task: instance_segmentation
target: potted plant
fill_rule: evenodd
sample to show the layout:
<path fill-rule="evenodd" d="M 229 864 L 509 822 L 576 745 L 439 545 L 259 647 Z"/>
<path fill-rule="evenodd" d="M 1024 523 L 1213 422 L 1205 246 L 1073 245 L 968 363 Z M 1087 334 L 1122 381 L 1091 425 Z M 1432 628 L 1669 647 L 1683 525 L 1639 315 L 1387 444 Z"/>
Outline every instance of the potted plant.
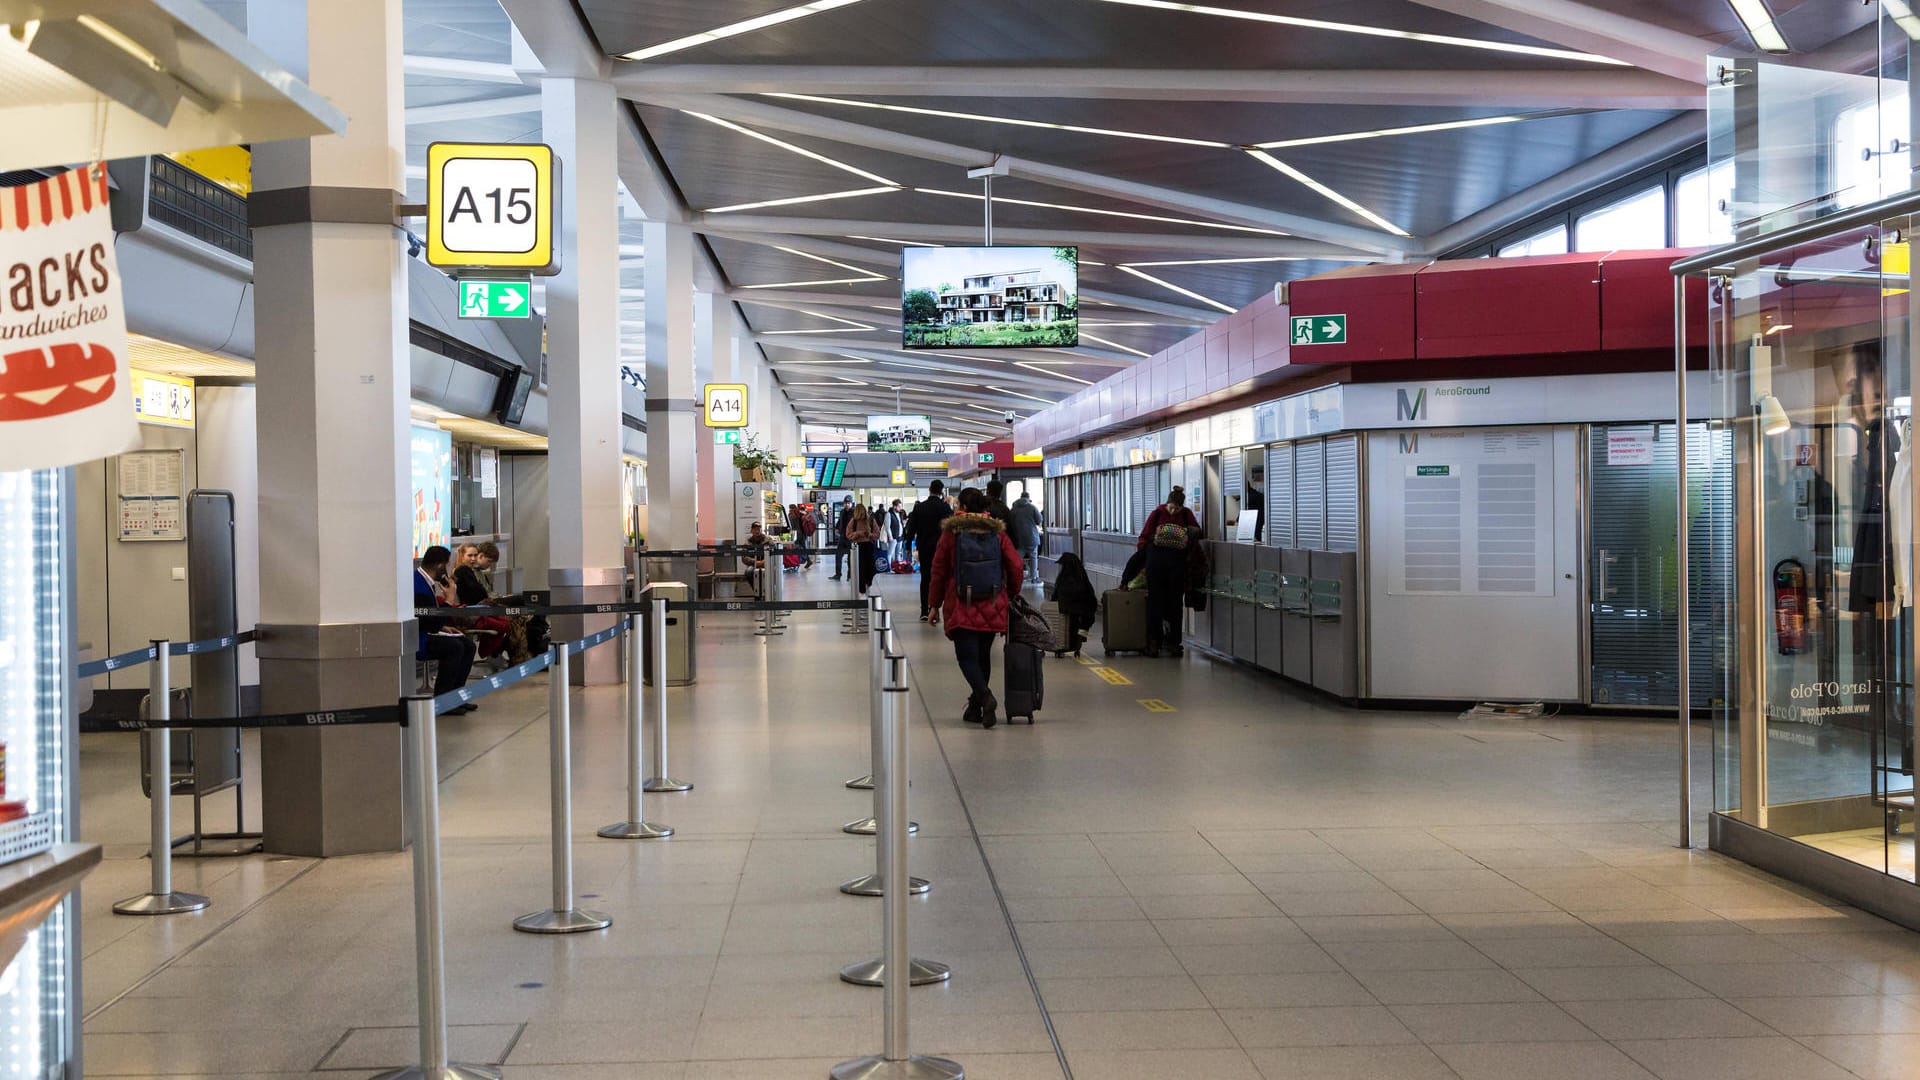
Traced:
<path fill-rule="evenodd" d="M 733 445 L 733 464 L 740 470 L 741 481 L 764 481 L 768 479 L 772 471 L 779 463 L 778 455 L 771 449 L 761 445 L 757 434 L 747 433 L 740 443 Z"/>

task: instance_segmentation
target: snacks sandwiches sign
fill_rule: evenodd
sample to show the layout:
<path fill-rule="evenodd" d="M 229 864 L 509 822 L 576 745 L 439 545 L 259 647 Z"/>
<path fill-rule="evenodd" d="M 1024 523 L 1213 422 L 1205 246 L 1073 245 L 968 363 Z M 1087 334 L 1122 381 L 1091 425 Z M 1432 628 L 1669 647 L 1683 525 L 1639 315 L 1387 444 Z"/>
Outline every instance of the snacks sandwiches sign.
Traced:
<path fill-rule="evenodd" d="M 0 471 L 64 466 L 117 454 L 137 444 L 138 436 L 130 389 L 124 310 L 107 202 L 105 165 L 96 164 L 62 173 L 33 184 L 0 189 Z"/>

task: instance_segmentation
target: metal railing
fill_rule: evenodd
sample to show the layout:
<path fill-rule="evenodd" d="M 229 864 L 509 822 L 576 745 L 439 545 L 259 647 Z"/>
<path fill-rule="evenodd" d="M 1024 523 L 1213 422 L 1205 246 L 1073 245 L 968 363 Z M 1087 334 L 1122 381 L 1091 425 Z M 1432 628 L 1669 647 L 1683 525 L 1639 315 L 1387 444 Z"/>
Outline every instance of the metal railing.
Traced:
<path fill-rule="evenodd" d="M 151 219 L 188 234 L 223 251 L 248 260 L 253 259 L 253 241 L 247 217 L 248 202 L 246 198 L 166 157 L 155 156 L 150 159 L 150 185 L 147 214 Z"/>

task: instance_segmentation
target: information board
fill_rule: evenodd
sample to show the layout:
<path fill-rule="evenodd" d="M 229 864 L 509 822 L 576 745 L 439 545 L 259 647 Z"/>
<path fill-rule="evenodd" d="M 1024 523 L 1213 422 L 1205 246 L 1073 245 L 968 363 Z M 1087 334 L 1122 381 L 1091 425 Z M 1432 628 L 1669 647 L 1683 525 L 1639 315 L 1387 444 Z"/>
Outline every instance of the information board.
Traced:
<path fill-rule="evenodd" d="M 118 539 L 122 541 L 176 541 L 185 539 L 184 500 L 186 489 L 184 470 L 185 451 L 181 449 L 135 450 L 120 455 L 117 460 Z"/>

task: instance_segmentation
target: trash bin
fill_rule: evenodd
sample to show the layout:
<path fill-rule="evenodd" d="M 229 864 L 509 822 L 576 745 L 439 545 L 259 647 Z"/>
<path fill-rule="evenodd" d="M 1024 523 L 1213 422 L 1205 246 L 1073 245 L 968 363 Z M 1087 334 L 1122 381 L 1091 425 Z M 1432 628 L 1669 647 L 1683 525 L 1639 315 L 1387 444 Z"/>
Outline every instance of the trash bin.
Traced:
<path fill-rule="evenodd" d="M 690 686 L 695 680 L 693 645 L 694 611 L 670 611 L 667 616 L 666 641 L 666 674 L 668 686 Z M 649 584 L 642 594 L 644 600 L 659 597 L 671 601 L 684 601 L 691 598 L 689 586 L 683 582 L 656 581 Z M 648 636 L 643 650 L 646 685 L 653 685 L 656 676 L 654 670 L 655 645 L 651 637 L 655 624 L 650 612 L 645 622 Z"/>

